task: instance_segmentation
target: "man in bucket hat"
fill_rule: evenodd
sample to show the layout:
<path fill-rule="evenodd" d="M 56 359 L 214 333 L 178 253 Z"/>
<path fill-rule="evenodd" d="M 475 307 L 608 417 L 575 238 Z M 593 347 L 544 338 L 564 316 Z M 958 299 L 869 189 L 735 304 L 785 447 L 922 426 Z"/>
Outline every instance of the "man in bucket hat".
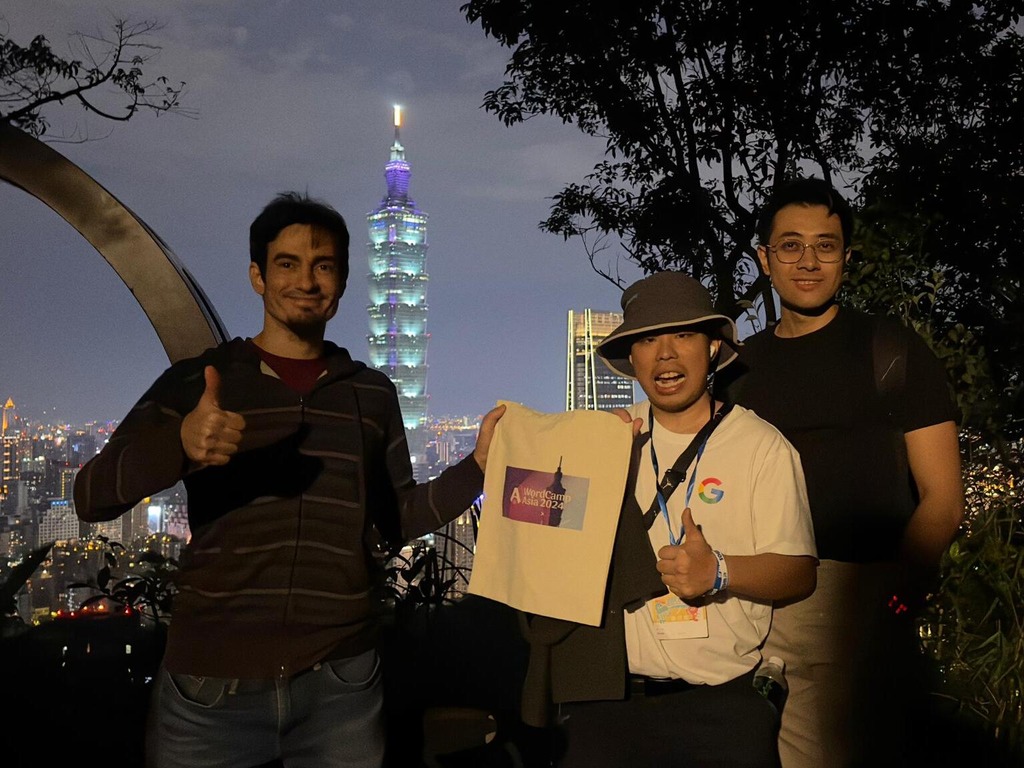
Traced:
<path fill-rule="evenodd" d="M 566 742 L 562 768 L 674 765 L 776 767 L 777 720 L 770 704 L 753 689 L 753 675 L 761 660 L 759 648 L 768 631 L 773 600 L 805 595 L 814 590 L 816 555 L 801 466 L 797 453 L 775 428 L 740 406 L 724 409 L 709 394 L 710 375 L 736 358 L 736 328 L 730 318 L 715 311 L 708 291 L 697 280 L 678 272 L 659 272 L 629 286 L 621 297 L 625 321 L 599 345 L 598 353 L 613 371 L 637 380 L 648 398 L 627 410 L 637 432 L 632 466 L 613 557 L 606 619 L 600 628 L 577 627 L 550 643 L 551 694 Z M 621 604 L 621 581 L 632 579 L 635 594 L 655 583 L 643 598 Z M 640 532 L 628 553 L 622 545 L 632 525 Z"/>

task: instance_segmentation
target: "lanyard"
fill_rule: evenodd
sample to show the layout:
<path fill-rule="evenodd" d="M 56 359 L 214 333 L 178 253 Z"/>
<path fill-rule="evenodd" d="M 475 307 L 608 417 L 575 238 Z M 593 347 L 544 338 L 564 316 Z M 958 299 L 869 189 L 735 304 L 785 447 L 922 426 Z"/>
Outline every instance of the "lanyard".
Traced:
<path fill-rule="evenodd" d="M 655 448 L 653 434 L 655 421 L 653 415 L 653 410 L 649 408 L 648 422 L 651 435 L 650 440 L 650 450 L 656 485 L 656 500 L 661 513 L 666 521 L 670 544 L 674 546 L 678 545 L 685 536 L 685 530 L 681 529 L 679 537 L 674 536 L 671 526 L 666 500 L 663 494 L 659 480 L 660 471 Z M 710 435 L 710 431 L 704 430 L 705 434 L 698 447 L 688 483 L 684 503 L 685 507 L 689 507 L 699 462 Z M 694 435 L 694 441 L 700 435 Z"/>

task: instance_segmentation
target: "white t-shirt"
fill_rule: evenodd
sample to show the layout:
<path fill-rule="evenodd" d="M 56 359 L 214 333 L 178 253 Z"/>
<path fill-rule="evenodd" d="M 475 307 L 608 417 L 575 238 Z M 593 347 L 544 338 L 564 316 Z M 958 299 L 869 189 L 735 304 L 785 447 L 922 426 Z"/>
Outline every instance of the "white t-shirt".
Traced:
<path fill-rule="evenodd" d="M 678 538 L 691 474 L 697 472 L 690 502 L 691 513 L 710 546 L 726 555 L 753 555 L 765 553 L 817 556 L 804 477 L 798 453 L 776 428 L 743 407 L 735 406 L 713 432 L 701 456 L 689 468 L 667 503 L 673 534 Z M 758 601 L 735 597 L 726 590 L 707 600 L 707 637 L 664 639 L 658 638 L 647 607 L 625 614 L 625 633 L 630 672 L 649 676 L 680 678 L 692 683 L 720 684 L 745 673 L 760 663 L 759 647 L 769 631 L 772 601 Z M 694 436 L 674 434 L 656 424 L 653 437 L 661 475 L 670 468 Z M 644 448 L 636 485 L 636 501 L 645 512 L 655 498 L 656 482 L 649 447 Z M 648 535 L 655 553 L 670 542 L 664 515 L 659 513 Z M 644 419 L 643 432 L 648 430 L 649 403 L 644 401 L 629 407 L 630 417 Z"/>

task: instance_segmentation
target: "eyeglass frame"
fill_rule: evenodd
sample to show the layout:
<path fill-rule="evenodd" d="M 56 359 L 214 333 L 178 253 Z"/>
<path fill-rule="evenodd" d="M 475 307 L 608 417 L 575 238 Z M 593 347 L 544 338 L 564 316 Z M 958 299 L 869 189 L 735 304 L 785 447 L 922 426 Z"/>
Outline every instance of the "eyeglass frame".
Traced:
<path fill-rule="evenodd" d="M 763 244 L 763 247 L 769 252 L 774 253 L 779 262 L 783 264 L 795 264 L 800 262 L 803 258 L 808 248 L 810 248 L 816 260 L 824 264 L 832 264 L 842 262 L 851 253 L 852 248 L 848 246 L 837 251 L 838 257 L 833 260 L 823 259 L 817 248 L 823 244 L 833 244 L 837 241 L 830 239 L 821 239 L 814 243 L 806 243 L 794 237 L 781 239 L 779 243 L 793 242 L 800 243 L 802 249 L 798 257 L 791 261 L 785 260 L 779 257 L 779 250 L 778 245 Z"/>

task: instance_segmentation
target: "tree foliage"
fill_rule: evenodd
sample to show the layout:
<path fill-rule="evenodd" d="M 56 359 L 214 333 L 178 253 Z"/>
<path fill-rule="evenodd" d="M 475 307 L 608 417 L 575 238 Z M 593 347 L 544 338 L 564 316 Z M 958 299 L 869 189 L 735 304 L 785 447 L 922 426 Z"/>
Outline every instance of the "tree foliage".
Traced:
<path fill-rule="evenodd" d="M 149 77 L 146 67 L 160 50 L 151 42 L 150 35 L 159 28 L 155 21 L 135 23 L 116 19 L 110 33 L 93 36 L 78 33 L 71 37 L 71 58 L 55 53 L 49 41 L 39 34 L 24 47 L 11 39 L 6 32 L 0 32 L 0 120 L 39 138 L 51 130 L 47 110 L 52 105 L 76 102 L 87 112 L 109 120 L 126 122 L 143 109 L 156 113 L 184 112 L 180 100 L 186 83 L 173 84 L 164 76 Z M 64 138 L 81 140 L 76 130 Z"/>
<path fill-rule="evenodd" d="M 977 435 L 967 435 L 965 485 L 969 518 L 962 536 L 955 541 L 943 561 L 941 586 L 922 619 L 920 635 L 925 652 L 939 665 L 942 676 L 938 694 L 954 705 L 961 716 L 991 733 L 1015 761 L 1007 764 L 1019 765 L 1024 756 L 1024 616 L 1024 522 L 1020 492 L 1022 480 L 1019 442 L 1011 447 L 1018 459 L 1010 466 Z"/>
<path fill-rule="evenodd" d="M 610 5 L 578 0 L 470 0 L 461 7 L 466 18 L 511 51 L 504 83 L 485 94 L 484 107 L 510 126 L 540 114 L 556 116 L 607 142 L 606 158 L 583 180 L 571 182 L 553 196 L 553 206 L 540 228 L 567 238 L 581 237 L 595 269 L 616 282 L 613 271 L 596 261 L 612 244 L 645 271 L 682 268 L 716 288 L 719 306 L 736 314 L 755 296 L 770 297 L 770 287 L 758 276 L 753 243 L 757 208 L 776 185 L 796 174 L 824 177 L 876 216 L 896 212 L 931 224 L 914 256 L 923 273 L 952 270 L 963 290 L 951 307 L 988 353 L 1004 404 L 1020 394 L 1021 347 L 1013 325 L 1022 321 L 1019 260 L 1012 239 L 1024 198 L 1024 42 L 1019 25 L 1024 1 L 899 3 L 859 0 L 838 5 L 801 0 L 775 4 L 724 0 L 638 0 Z M 769 322 L 774 320 L 774 305 L 768 299 L 761 304 Z"/>
<path fill-rule="evenodd" d="M 1024 189 L 1024 0 L 901 2 L 855 0 L 837 5 L 803 0 L 775 3 L 729 0 L 638 0 L 610 5 L 577 0 L 467 0 L 462 13 L 510 51 L 504 83 L 485 95 L 484 106 L 509 126 L 538 115 L 553 115 L 607 141 L 606 157 L 589 175 L 557 192 L 542 230 L 582 239 L 591 261 L 617 240 L 624 256 L 646 271 L 681 268 L 717 287 L 719 307 L 738 315 L 758 293 L 768 322 L 774 319 L 769 287 L 756 276 L 753 242 L 757 208 L 776 185 L 795 175 L 820 176 L 851 197 L 859 212 L 854 257 L 841 300 L 897 315 L 922 333 L 951 372 L 964 420 L 983 432 L 970 434 L 965 473 L 969 512 L 965 531 L 943 563 L 943 588 L 931 603 L 929 651 L 951 677 L 948 694 L 1014 749 L 1024 744 L 1019 671 L 1024 657 L 1019 613 L 1021 581 L 1019 484 L 1024 311 L 1019 235 Z"/>
<path fill-rule="evenodd" d="M 993 318 L 986 323 L 971 319 L 973 301 L 970 297 L 978 291 L 977 277 L 933 263 L 925 253 L 933 241 L 937 219 L 895 209 L 891 205 L 877 203 L 862 210 L 857 224 L 855 238 L 861 246 L 857 257 L 847 270 L 842 298 L 845 303 L 866 311 L 894 316 L 919 333 L 946 367 L 963 425 L 969 425 L 988 439 L 1010 463 L 1015 463 L 1008 446 L 1006 417 L 1013 409 L 1005 387 L 1001 390 L 984 337 L 985 330 L 1000 321 Z"/>

